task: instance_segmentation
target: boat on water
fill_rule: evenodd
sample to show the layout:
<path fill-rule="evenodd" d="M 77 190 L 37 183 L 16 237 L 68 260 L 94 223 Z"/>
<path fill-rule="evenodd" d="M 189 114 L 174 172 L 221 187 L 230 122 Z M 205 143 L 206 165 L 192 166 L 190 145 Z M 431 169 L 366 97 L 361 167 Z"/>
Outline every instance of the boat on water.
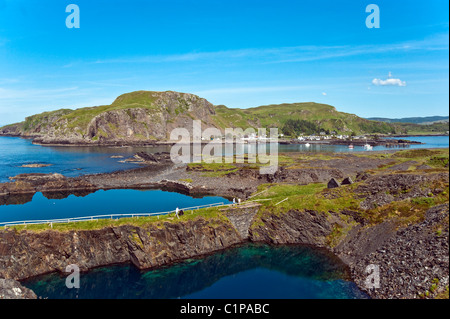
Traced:
<path fill-rule="evenodd" d="M 347 147 L 350 149 L 354 149 L 354 148 L 353 144 L 351 144 Z"/>
<path fill-rule="evenodd" d="M 306 143 L 305 146 L 308 147 L 310 146 L 310 143 Z"/>
<path fill-rule="evenodd" d="M 371 150 L 374 148 L 369 144 L 365 144 L 364 147 L 366 150 Z"/>

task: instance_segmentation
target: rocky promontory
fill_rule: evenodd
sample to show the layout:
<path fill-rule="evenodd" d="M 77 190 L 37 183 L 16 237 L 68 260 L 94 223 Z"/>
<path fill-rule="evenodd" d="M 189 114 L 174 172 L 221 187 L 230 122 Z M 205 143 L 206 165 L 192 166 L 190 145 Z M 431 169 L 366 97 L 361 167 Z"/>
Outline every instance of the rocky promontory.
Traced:
<path fill-rule="evenodd" d="M 165 216 L 161 218 L 101 221 L 90 221 L 85 225 L 77 223 L 67 225 L 20 226 L 0 230 L 0 278 L 19 280 L 55 271 L 64 272 L 67 264 L 77 264 L 84 272 L 96 267 L 119 263 L 130 262 L 140 269 L 158 267 L 185 259 L 208 254 L 249 241 L 274 245 L 299 244 L 327 249 L 348 265 L 354 281 L 373 298 L 432 298 L 448 292 L 449 240 L 448 220 L 449 216 L 448 195 L 449 191 L 448 152 L 433 150 L 419 150 L 393 153 L 374 154 L 370 156 L 340 155 L 316 155 L 309 157 L 297 154 L 283 157 L 280 169 L 276 174 L 262 177 L 255 168 L 243 166 L 196 164 L 189 169 L 187 165 L 162 167 L 158 174 L 148 175 L 150 168 L 100 175 L 85 176 L 82 180 L 95 188 L 107 186 L 113 188 L 118 186 L 168 188 L 192 194 L 203 192 L 222 195 L 228 188 L 245 201 L 241 205 L 190 212 L 181 217 Z M 61 176 L 37 176 L 18 176 L 14 182 L 5 186 L 10 190 L 27 182 L 31 192 L 49 189 L 50 185 L 64 187 L 75 181 Z M 380 287 L 371 290 L 366 284 L 368 265 L 378 265 L 380 279 Z M 337 187 L 326 187 L 329 179 L 335 179 Z M 154 163 L 154 157 L 146 159 Z"/>
<path fill-rule="evenodd" d="M 242 234 L 242 226 L 247 223 L 238 217 L 235 221 L 231 216 L 237 212 L 230 212 L 229 219 L 207 219 L 199 218 L 191 221 L 165 222 L 158 225 L 136 226 L 127 225 L 94 230 L 84 230 L 64 232 L 49 230 L 43 232 L 4 230 L 0 230 L 0 277 L 19 280 L 55 271 L 64 273 L 66 265 L 77 264 L 83 272 L 96 267 L 120 263 L 130 262 L 140 269 L 147 269 L 169 264 L 188 258 L 196 257 L 222 250 L 247 241 L 272 244 L 303 244 L 328 248 L 349 265 L 354 281 L 373 298 L 418 298 L 437 283 L 435 293 L 443 290 L 448 284 L 448 226 L 437 236 L 435 232 L 436 227 L 443 226 L 443 222 L 448 221 L 448 205 L 429 209 L 425 222 L 397 229 L 390 223 L 384 223 L 367 229 L 358 223 L 351 232 L 342 238 L 339 245 L 330 248 L 329 238 L 336 225 L 351 224 L 355 220 L 343 219 L 339 214 L 329 215 L 314 211 L 291 211 L 280 216 L 268 215 L 256 223 L 255 214 L 249 215 L 248 234 Z M 381 284 L 379 289 L 365 289 L 366 267 L 370 264 L 378 264 L 381 269 Z M 241 232 L 236 229 L 240 224 Z"/>
<path fill-rule="evenodd" d="M 233 245 L 241 242 L 241 238 L 230 222 L 212 220 L 199 219 L 190 221 L 182 221 L 177 223 L 165 222 L 160 224 L 141 227 L 126 225 L 95 230 L 86 230 L 63 232 L 49 230 L 43 232 L 0 230 L 0 278 L 13 279 L 19 280 L 42 274 L 58 271 L 64 273 L 67 265 L 72 264 L 77 264 L 82 272 L 96 267 L 127 262 L 131 262 L 140 269 L 145 269 L 165 265 L 183 259 L 210 253 Z"/>
<path fill-rule="evenodd" d="M 193 94 L 168 91 L 164 92 L 144 91 L 139 91 L 121 95 L 110 105 L 94 107 L 88 107 L 75 110 L 65 109 L 34 115 L 26 118 L 24 122 L 10 125 L 0 128 L 0 135 L 33 138 L 33 142 L 37 144 L 54 145 L 150 145 L 156 142 L 169 139 L 171 131 L 175 128 L 182 127 L 192 131 L 193 122 L 194 118 L 200 120 L 209 127 L 217 127 L 212 117 L 216 114 L 214 106 L 206 100 Z"/>

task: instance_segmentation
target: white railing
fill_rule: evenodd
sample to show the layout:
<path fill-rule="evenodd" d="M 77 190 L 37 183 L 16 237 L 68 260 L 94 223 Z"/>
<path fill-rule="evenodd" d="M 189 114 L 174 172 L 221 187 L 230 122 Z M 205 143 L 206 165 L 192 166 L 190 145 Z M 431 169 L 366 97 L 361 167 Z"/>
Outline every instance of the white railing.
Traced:
<path fill-rule="evenodd" d="M 87 221 L 95 221 L 101 219 L 121 219 L 119 218 L 158 216 L 171 214 L 176 212 L 176 210 L 171 211 L 152 213 L 140 213 L 118 214 L 99 215 L 78 217 L 65 218 L 59 219 L 37 220 L 14 221 L 10 222 L 0 222 L 0 227 L 16 226 L 25 225 L 49 224 L 64 223 L 76 222 Z M 223 206 L 227 206 L 230 204 L 225 204 L 223 202 L 219 203 L 208 204 L 190 207 L 178 209 L 185 212 L 191 210 L 191 211 L 196 210 L 203 208 L 216 207 Z"/>

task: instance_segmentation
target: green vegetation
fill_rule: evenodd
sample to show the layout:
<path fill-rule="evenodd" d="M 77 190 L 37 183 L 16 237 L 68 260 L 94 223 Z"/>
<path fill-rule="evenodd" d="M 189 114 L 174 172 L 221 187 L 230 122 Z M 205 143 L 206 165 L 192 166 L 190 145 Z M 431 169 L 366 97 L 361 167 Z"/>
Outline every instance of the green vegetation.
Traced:
<path fill-rule="evenodd" d="M 437 290 L 439 287 L 440 282 L 438 278 L 433 278 L 433 279 L 429 288 L 429 289 L 424 292 L 419 294 L 419 298 L 425 299 L 430 297 L 436 299 L 449 299 L 449 286 L 447 285 L 444 290 L 439 293 L 435 294 Z"/>
<path fill-rule="evenodd" d="M 371 121 L 359 117 L 355 115 L 337 111 L 333 106 L 310 102 L 308 103 L 298 103 L 261 106 L 242 110 L 228 108 L 222 105 L 216 107 L 216 111 L 215 122 L 222 128 L 230 127 L 253 128 L 263 127 L 265 128 L 276 127 L 283 131 L 286 131 L 286 135 L 296 136 L 300 133 L 310 134 L 313 133 L 320 133 L 321 130 L 330 132 L 334 131 L 339 134 L 349 134 L 377 133 L 383 134 L 396 133 L 406 133 L 403 129 L 388 123 Z"/>
<path fill-rule="evenodd" d="M 437 167 L 449 167 L 449 157 L 447 153 L 447 156 L 434 156 L 429 159 L 426 163 L 430 166 Z"/>
<path fill-rule="evenodd" d="M 426 208 L 429 208 L 435 205 L 435 199 L 431 197 L 420 197 L 416 198 L 413 198 L 411 201 L 414 205 L 423 206 Z"/>
<path fill-rule="evenodd" d="M 219 128 L 240 128 L 244 129 L 251 128 L 277 128 L 286 135 L 296 137 L 300 134 L 317 134 L 321 132 L 350 135 L 367 134 L 377 134 L 435 133 L 448 131 L 448 123 L 438 123 L 431 125 L 422 125 L 406 123 L 390 123 L 367 120 L 354 115 L 337 111 L 333 106 L 311 102 L 303 103 L 268 105 L 245 109 L 228 108 L 222 104 L 215 107 L 216 114 L 212 116 L 213 123 Z M 134 108 L 141 108 L 150 112 L 166 112 L 168 123 L 172 123 L 177 116 L 185 114 L 193 119 L 198 119 L 189 113 L 189 101 L 182 97 L 178 97 L 175 109 L 169 109 L 165 103 L 159 103 L 162 92 L 142 91 L 138 91 L 120 95 L 112 104 L 93 107 L 87 107 L 74 110 L 64 109 L 52 112 L 46 112 L 29 117 L 17 126 L 22 128 L 23 132 L 44 132 L 48 131 L 44 126 L 48 125 L 58 129 L 62 135 L 70 132 L 63 129 L 76 130 L 76 132 L 86 134 L 87 126 L 94 117 L 105 112 L 117 110 L 128 110 Z M 206 121 L 201 118 L 199 120 Z"/>
<path fill-rule="evenodd" d="M 429 165 L 424 171 L 431 172 L 447 171 L 449 153 L 448 149 L 436 150 L 419 149 L 415 150 L 406 150 L 393 153 L 356 153 L 351 155 L 379 160 L 389 160 L 377 168 L 367 172 L 373 174 L 382 173 L 396 165 L 406 162 L 412 162 L 409 166 L 402 171 L 397 170 L 393 170 L 392 173 L 399 172 L 415 172 L 419 167 L 422 171 L 421 165 Z M 333 168 L 334 160 L 342 158 L 345 159 L 348 155 L 338 154 L 316 153 L 312 154 L 306 153 L 282 153 L 277 156 L 278 166 L 287 169 L 322 169 Z M 188 171 L 203 172 L 203 176 L 220 177 L 241 170 L 258 169 L 265 165 L 260 163 L 259 158 L 257 158 L 255 163 L 249 163 L 249 159 L 247 155 L 242 156 L 234 156 L 233 163 L 224 163 L 223 158 L 216 158 L 222 162 L 216 163 L 212 162 L 213 157 L 207 162 L 188 164 Z M 269 155 L 267 159 L 271 159 Z"/>
<path fill-rule="evenodd" d="M 326 242 L 329 247 L 336 247 L 345 236 L 347 236 L 348 232 L 352 229 L 354 225 L 352 224 L 348 224 L 345 226 L 343 226 L 335 223 L 332 231 L 328 237 L 327 235 Z M 343 214 L 341 217 L 345 217 Z"/>
<path fill-rule="evenodd" d="M 198 171 L 203 172 L 202 176 L 215 177 L 220 177 L 228 174 L 234 172 L 235 172 L 239 169 L 233 164 L 221 163 L 207 163 L 204 162 L 200 163 L 189 163 L 188 166 L 188 171 Z"/>
<path fill-rule="evenodd" d="M 9 227 L 18 231 L 26 230 L 30 231 L 39 232 L 51 229 L 57 231 L 64 232 L 76 230 L 92 230 L 101 229 L 107 227 L 113 227 L 125 225 L 129 225 L 141 227 L 147 227 L 152 226 L 159 227 L 163 227 L 165 222 L 175 223 L 201 219 L 207 219 L 213 226 L 219 222 L 229 222 L 220 212 L 218 207 L 213 207 L 190 211 L 185 211 L 183 216 L 179 219 L 175 217 L 174 213 L 167 215 L 140 217 L 134 217 L 115 219 L 102 219 L 76 222 L 62 223 L 54 223 L 51 227 L 49 224 L 29 225 L 24 225 Z M 133 237 L 133 241 L 138 241 L 138 238 Z"/>
<path fill-rule="evenodd" d="M 392 124 L 396 126 L 397 126 L 410 135 L 415 135 L 438 134 L 444 134 L 449 131 L 449 123 L 447 122 L 445 123 L 436 123 L 428 125 L 421 124 L 403 123 L 398 123 Z"/>
<path fill-rule="evenodd" d="M 282 129 L 283 134 L 289 136 L 298 136 L 303 134 L 308 135 L 317 135 L 322 131 L 326 131 L 321 129 L 318 125 L 312 122 L 304 120 L 299 119 L 295 120 L 289 118 L 283 126 Z M 325 133 L 329 134 L 329 130 Z"/>
<path fill-rule="evenodd" d="M 382 169 L 385 169 L 391 166 L 404 162 L 414 161 L 418 163 L 410 167 L 410 170 L 414 170 L 423 165 L 426 165 L 430 167 L 427 171 L 444 171 L 448 170 L 449 156 L 449 150 L 447 149 L 427 150 L 429 149 L 417 149 L 415 150 L 409 150 L 401 151 L 386 156 L 394 160 L 392 163 L 383 167 Z"/>
<path fill-rule="evenodd" d="M 249 159 L 248 154 L 240 156 L 233 155 L 232 163 L 225 163 L 224 157 L 213 157 L 206 159 L 200 163 L 188 163 L 188 171 L 202 172 L 202 176 L 213 177 L 220 177 L 242 170 L 246 170 L 259 169 L 277 161 L 279 167 L 285 167 L 295 163 L 293 156 L 285 155 L 278 155 L 277 157 L 269 155 L 263 156 L 258 156 Z"/>
<path fill-rule="evenodd" d="M 427 197 L 407 198 L 399 201 L 398 194 L 393 194 L 397 199 L 390 203 L 367 210 L 360 210 L 360 203 L 366 198 L 355 191 L 364 182 L 360 182 L 334 189 L 327 189 L 325 184 L 298 185 L 294 184 L 261 184 L 252 200 L 261 200 L 260 217 L 266 213 L 273 214 L 280 214 L 293 210 L 303 211 L 310 210 L 325 213 L 332 211 L 338 214 L 345 210 L 355 211 L 370 224 L 378 224 L 388 219 L 395 218 L 400 226 L 422 221 L 425 213 L 430 207 L 448 202 L 449 184 L 446 180 L 429 181 L 420 187 L 439 191 L 435 193 L 429 192 Z M 435 156 L 448 156 L 448 150 L 431 151 L 427 150 L 414 150 L 388 154 L 374 154 L 369 156 L 385 156 L 394 158 L 401 162 L 412 158 L 422 163 Z M 334 230 L 334 234 L 330 239 L 330 243 L 335 242 L 333 238 L 346 232 L 346 228 Z M 383 173 L 383 168 L 372 173 Z M 409 174 L 414 174 L 414 170 L 410 170 Z M 399 157 L 405 155 L 407 159 Z M 410 190 L 404 190 L 402 194 Z M 442 168 L 438 170 L 447 170 Z"/>
<path fill-rule="evenodd" d="M 444 134 L 449 130 L 449 126 L 448 117 L 436 116 L 429 117 L 423 117 L 403 118 L 399 119 L 377 118 L 368 118 L 369 120 L 385 122 L 389 123 L 405 131 L 405 133 L 412 135 L 435 134 Z"/>
<path fill-rule="evenodd" d="M 438 150 L 418 149 L 414 150 L 409 150 L 399 151 L 393 154 L 392 157 L 397 158 L 401 158 L 414 159 L 427 157 L 438 154 L 442 151 Z"/>
<path fill-rule="evenodd" d="M 338 216 L 342 223 L 335 227 L 327 239 L 328 245 L 333 246 L 353 227 L 344 211 L 351 211 L 370 225 L 378 224 L 388 219 L 394 219 L 399 226 L 418 222 L 423 220 L 426 211 L 433 206 L 448 202 L 449 184 L 447 180 L 430 180 L 419 187 L 429 190 L 427 196 L 403 199 L 399 196 L 409 193 L 409 189 L 388 193 L 394 196 L 395 200 L 387 204 L 373 207 L 367 210 L 360 209 L 360 205 L 365 199 L 365 195 L 356 191 L 365 181 L 332 189 L 328 189 L 324 183 L 313 183 L 306 185 L 301 185 L 293 183 L 273 183 L 261 184 L 250 201 L 256 201 L 261 205 L 253 227 L 262 224 L 261 218 L 267 215 L 278 215 L 293 211 L 301 213 L 310 210 L 329 216 Z M 213 224 L 215 220 L 226 220 L 218 208 L 208 208 L 186 213 L 182 218 L 178 219 L 173 216 L 126 218 L 115 220 L 106 219 L 95 221 L 87 221 L 53 225 L 53 230 L 64 231 L 79 229 L 96 229 L 127 224 L 136 226 L 155 225 L 161 228 L 164 222 L 174 223 L 197 218 L 209 219 Z M 376 154 L 364 155 L 376 158 L 392 159 L 396 163 L 413 160 L 420 163 L 431 162 L 436 162 L 434 170 L 444 171 L 441 158 L 448 158 L 448 150 L 407 150 L 389 154 Z M 259 168 L 258 164 L 203 163 L 192 163 L 188 165 L 188 172 L 199 172 L 203 175 L 213 177 L 220 177 L 241 170 Z M 304 154 L 300 156 L 295 154 L 280 155 L 280 162 L 288 168 L 309 166 L 308 160 L 315 160 L 316 155 Z M 14 227 L 19 230 L 24 229 L 39 231 L 50 229 L 50 225 L 30 225 Z M 372 174 L 384 174 L 385 167 L 372 171 Z M 442 232 L 443 226 L 433 230 L 438 237 Z M 326 156 L 324 161 L 344 155 Z M 182 181 L 193 182 L 191 178 L 187 178 Z M 413 169 L 407 174 L 416 174 Z M 396 174 L 395 170 L 389 174 Z"/>
<path fill-rule="evenodd" d="M 156 101 L 158 97 L 158 92 L 146 91 L 134 91 L 136 92 L 127 93 L 117 97 L 115 101 L 111 105 L 111 107 L 119 109 L 125 109 L 138 107 L 143 108 L 153 108 Z"/>
<path fill-rule="evenodd" d="M 71 129 L 78 128 L 82 130 L 85 130 L 90 121 L 96 116 L 107 111 L 122 110 L 133 108 L 142 108 L 150 110 L 159 110 L 159 106 L 154 103 L 158 99 L 159 92 L 143 91 L 136 91 L 119 96 L 111 105 L 105 105 L 93 107 L 87 107 L 74 110 L 67 109 L 63 109 L 51 112 L 46 112 L 28 117 L 26 119 L 23 123 L 22 128 L 24 132 L 34 131 L 38 130 L 43 125 L 48 125 L 59 126 L 67 121 L 67 128 Z"/>
<path fill-rule="evenodd" d="M 393 118 L 395 119 L 387 118 L 383 118 L 379 117 L 367 118 L 370 120 L 387 122 L 392 123 L 399 123 L 426 124 L 434 122 L 444 122 L 449 120 L 449 116 L 431 116 L 427 117 L 419 117 L 397 118 Z"/>
<path fill-rule="evenodd" d="M 438 293 L 435 297 L 435 299 L 447 299 L 448 301 L 449 297 L 449 286 L 447 285 L 445 289 L 445 290 L 440 293 Z"/>
<path fill-rule="evenodd" d="M 55 118 L 56 119 L 61 117 L 73 111 L 69 109 L 61 109 L 55 111 L 49 112 L 45 112 L 31 116 L 27 117 L 23 123 L 22 128 L 23 131 L 27 132 L 32 130 L 43 125 L 52 125 Z"/>
<path fill-rule="evenodd" d="M 262 206 L 260 210 L 261 216 L 265 213 L 276 214 L 280 214 L 292 210 L 300 210 L 298 211 L 311 210 L 326 213 L 330 211 L 338 212 L 344 209 L 357 209 L 360 201 L 353 196 L 352 185 L 338 189 L 332 190 L 327 189 L 326 184 L 316 183 L 306 185 L 288 184 L 265 184 L 260 186 L 257 191 L 258 195 L 252 198 L 252 200 L 261 200 Z M 333 195 L 329 195 L 332 191 Z"/>
<path fill-rule="evenodd" d="M 158 107 L 154 103 L 157 99 L 158 93 L 149 91 L 138 91 L 130 93 L 124 94 L 120 96 L 110 105 L 106 105 L 94 107 L 90 107 L 82 108 L 72 111 L 61 118 L 66 121 L 67 119 L 69 128 L 79 127 L 82 128 L 86 128 L 90 121 L 96 116 L 105 112 L 117 110 L 124 110 L 134 108 L 142 108 L 152 110 L 158 110 Z"/>

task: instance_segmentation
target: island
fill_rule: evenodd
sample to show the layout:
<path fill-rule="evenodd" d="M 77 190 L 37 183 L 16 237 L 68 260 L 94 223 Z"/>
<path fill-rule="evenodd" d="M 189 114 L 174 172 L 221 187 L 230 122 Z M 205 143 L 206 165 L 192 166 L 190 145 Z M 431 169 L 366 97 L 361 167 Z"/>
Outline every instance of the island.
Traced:
<path fill-rule="evenodd" d="M 161 92 L 149 91 L 137 91 L 120 95 L 109 105 L 82 108 L 74 110 L 62 109 L 43 113 L 27 117 L 23 122 L 7 125 L 0 128 L 0 136 L 19 136 L 25 138 L 32 138 L 34 143 L 45 145 L 113 145 L 117 146 L 138 145 L 171 144 L 170 135 L 175 128 L 185 128 L 192 133 L 194 121 L 200 121 L 204 128 L 216 128 L 220 133 L 210 138 L 225 139 L 225 128 L 262 129 L 278 128 L 280 140 L 296 140 L 304 136 L 312 136 L 328 144 L 331 140 L 337 143 L 361 142 L 363 137 L 369 138 L 369 144 L 374 145 L 412 142 L 381 139 L 387 136 L 406 135 L 408 130 L 404 123 L 390 123 L 365 119 L 352 114 L 337 111 L 334 106 L 310 102 L 259 106 L 259 107 L 243 109 L 229 108 L 223 105 L 214 105 L 205 99 L 193 94 L 170 91 Z M 425 128 L 418 124 L 412 124 L 415 131 Z"/>

